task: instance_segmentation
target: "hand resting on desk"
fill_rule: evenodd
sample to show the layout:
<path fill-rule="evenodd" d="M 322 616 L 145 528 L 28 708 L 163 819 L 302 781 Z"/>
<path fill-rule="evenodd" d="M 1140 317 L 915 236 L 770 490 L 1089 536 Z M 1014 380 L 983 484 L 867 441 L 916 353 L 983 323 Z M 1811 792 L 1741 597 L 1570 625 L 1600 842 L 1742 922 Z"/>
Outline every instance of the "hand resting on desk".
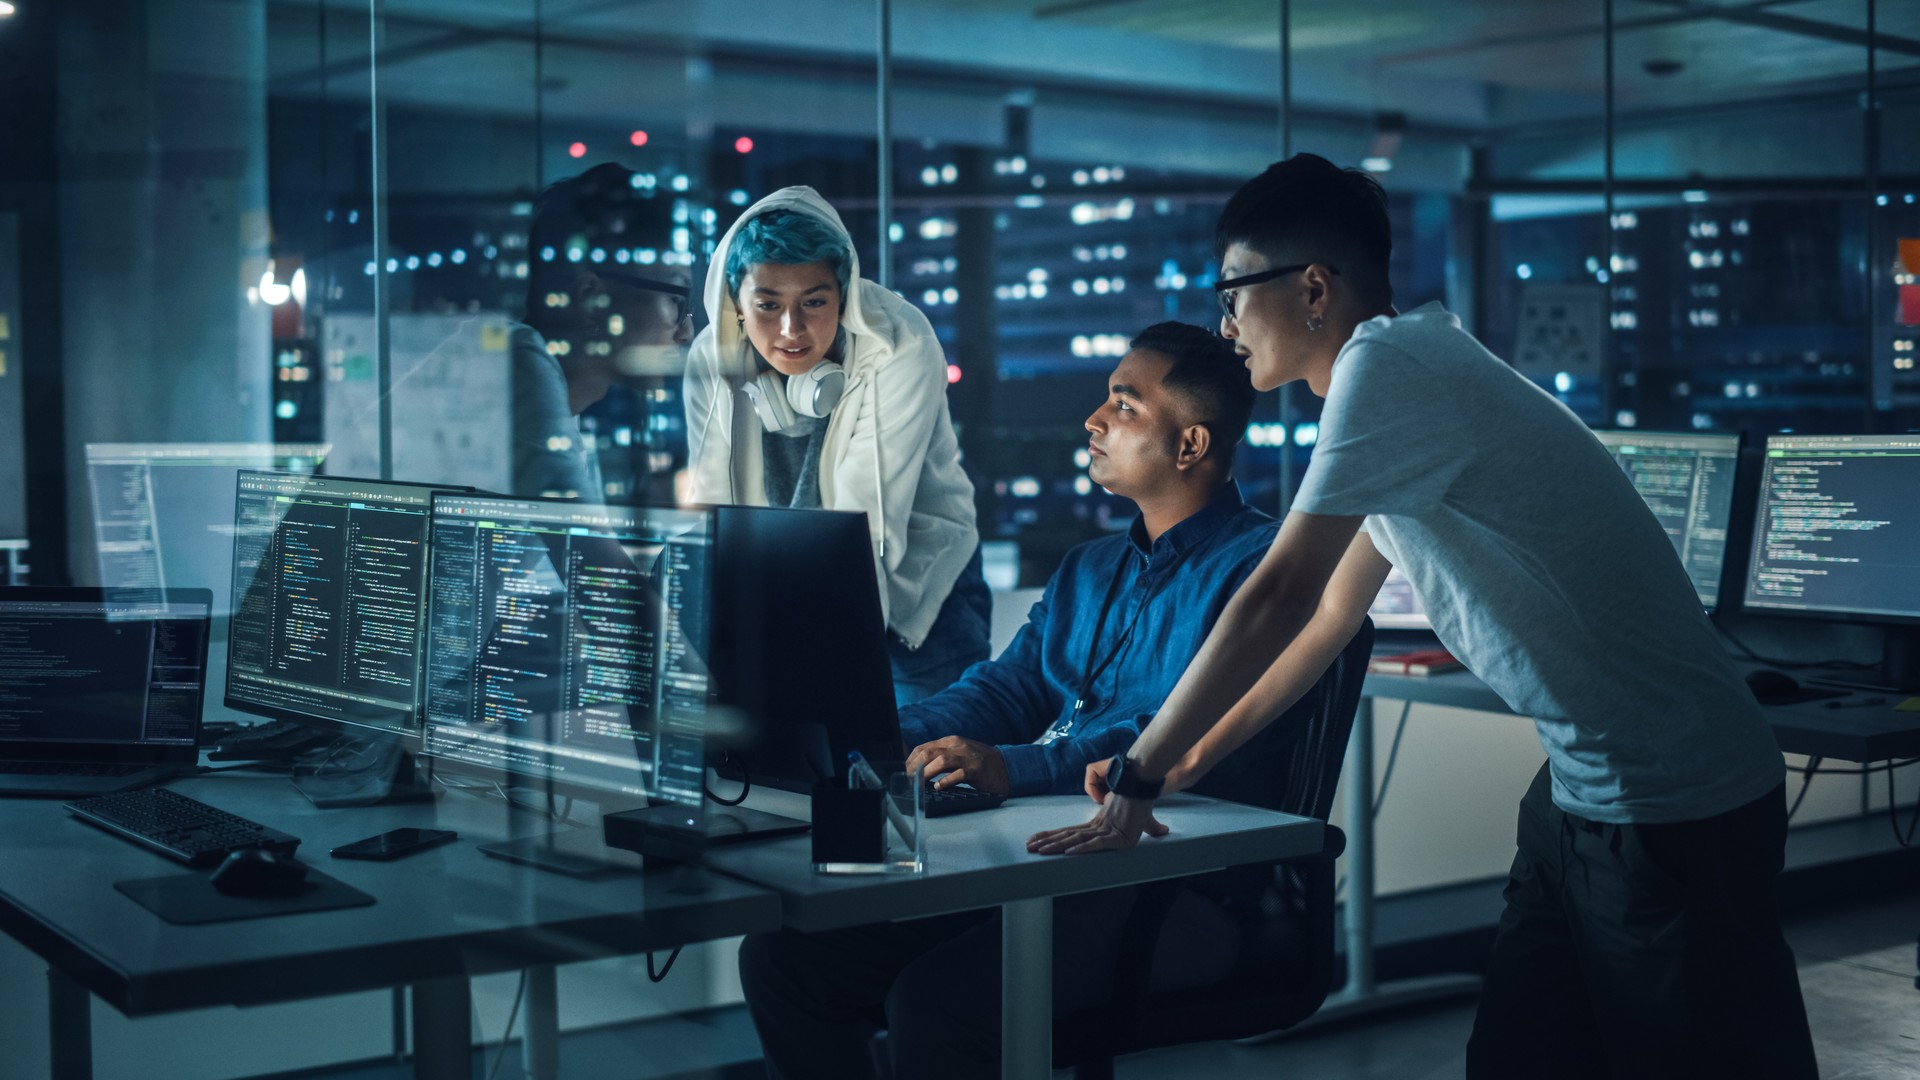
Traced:
<path fill-rule="evenodd" d="M 1028 852 L 1042 854 L 1084 854 L 1129 849 L 1136 846 L 1142 834 L 1157 837 L 1167 835 L 1170 827 L 1154 818 L 1152 800 L 1137 800 L 1114 794 L 1107 789 L 1105 779 L 1111 758 L 1088 764 L 1084 786 L 1092 799 L 1100 805 L 1091 819 L 1083 824 L 1035 833 L 1027 842 Z M 1176 790 L 1174 773 L 1169 773 L 1163 795 Z"/>
<path fill-rule="evenodd" d="M 935 787 L 945 789 L 963 783 L 979 790 L 997 794 L 1008 794 L 1009 783 L 1004 760 L 997 748 L 991 745 L 958 736 L 948 736 L 916 746 L 907 757 L 906 766 L 908 772 L 923 767 L 927 777 L 940 777 L 933 782 Z"/>

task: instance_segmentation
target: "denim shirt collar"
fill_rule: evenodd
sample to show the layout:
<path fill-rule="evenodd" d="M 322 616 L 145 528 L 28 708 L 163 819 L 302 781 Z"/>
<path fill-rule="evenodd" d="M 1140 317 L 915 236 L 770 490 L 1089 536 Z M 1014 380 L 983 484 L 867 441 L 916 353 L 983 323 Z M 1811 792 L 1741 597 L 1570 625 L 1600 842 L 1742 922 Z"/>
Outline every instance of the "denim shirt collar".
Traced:
<path fill-rule="evenodd" d="M 1203 508 L 1169 528 L 1149 547 L 1146 543 L 1144 516 L 1138 516 L 1129 528 L 1128 537 L 1133 549 L 1146 558 L 1150 566 L 1159 561 L 1163 564 L 1174 561 L 1210 537 L 1246 506 L 1237 482 L 1230 478 L 1218 488 L 1213 496 Z M 1170 561 L 1162 558 L 1169 555 L 1174 556 Z"/>

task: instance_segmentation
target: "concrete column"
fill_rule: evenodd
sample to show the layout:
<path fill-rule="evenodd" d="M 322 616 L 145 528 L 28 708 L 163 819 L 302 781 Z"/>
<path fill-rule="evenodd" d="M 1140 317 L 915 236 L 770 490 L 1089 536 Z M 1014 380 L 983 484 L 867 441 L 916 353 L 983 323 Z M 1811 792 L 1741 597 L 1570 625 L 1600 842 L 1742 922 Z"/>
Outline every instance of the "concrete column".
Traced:
<path fill-rule="evenodd" d="M 92 533 L 83 452 L 85 443 L 105 441 L 269 441 L 270 309 L 247 295 L 265 273 L 269 239 L 266 166 L 266 6 L 249 0 L 76 0 L 61 7 L 58 40 L 60 222 L 71 562 L 77 580 L 93 580 Z"/>

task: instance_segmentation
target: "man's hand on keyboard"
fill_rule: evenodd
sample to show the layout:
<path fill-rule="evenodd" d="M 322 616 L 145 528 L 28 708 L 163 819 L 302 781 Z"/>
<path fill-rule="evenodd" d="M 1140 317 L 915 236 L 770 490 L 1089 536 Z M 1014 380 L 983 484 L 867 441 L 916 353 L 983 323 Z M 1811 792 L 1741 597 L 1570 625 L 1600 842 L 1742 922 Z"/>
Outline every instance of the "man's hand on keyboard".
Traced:
<path fill-rule="evenodd" d="M 962 782 L 983 791 L 1001 794 L 1007 793 L 1009 784 L 1004 761 L 997 747 L 958 736 L 949 736 L 921 744 L 910 752 L 906 764 L 908 772 L 922 766 L 927 777 L 940 777 L 935 782 L 935 787 L 948 788 Z"/>

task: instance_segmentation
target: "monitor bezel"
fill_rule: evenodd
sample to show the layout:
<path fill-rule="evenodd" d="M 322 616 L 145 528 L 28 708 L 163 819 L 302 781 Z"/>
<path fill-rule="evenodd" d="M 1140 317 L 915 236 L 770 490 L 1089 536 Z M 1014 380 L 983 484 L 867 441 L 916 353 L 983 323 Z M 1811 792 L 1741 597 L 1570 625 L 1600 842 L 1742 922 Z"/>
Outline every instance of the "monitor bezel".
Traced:
<path fill-rule="evenodd" d="M 424 715 L 424 697 L 417 693 L 411 726 L 405 731 L 337 718 L 316 716 L 288 709 L 245 701 L 233 697 L 232 644 L 229 635 L 222 687 L 222 701 L 225 708 L 240 713 L 272 720 L 293 722 L 355 738 L 389 741 L 404 745 L 410 751 L 417 748 L 422 738 Z M 474 488 L 427 482 L 291 473 L 274 470 L 243 469 L 237 474 L 234 498 L 234 520 L 237 527 L 241 496 L 240 483 L 248 475 L 290 478 L 306 482 L 370 484 L 419 489 L 432 494 L 477 494 Z M 432 548 L 431 543 L 432 504 L 430 499 L 427 513 L 428 525 L 427 561 L 422 588 L 419 642 L 416 662 L 424 670 L 427 584 L 431 579 Z M 229 562 L 237 573 L 236 561 L 230 557 Z"/>
<path fill-rule="evenodd" d="M 1788 608 L 1749 603 L 1748 589 L 1764 538 L 1760 525 L 1765 499 L 1765 480 L 1769 460 L 1768 451 L 1775 439 L 1843 438 L 1864 439 L 1915 439 L 1913 435 L 1884 435 L 1847 433 L 1830 435 L 1790 432 L 1770 433 L 1761 448 L 1759 465 L 1755 478 L 1755 497 L 1749 522 L 1751 532 L 1746 547 L 1747 563 L 1743 568 L 1739 597 L 1741 613 L 1757 617 L 1777 617 L 1804 621 L 1905 628 L 1920 627 L 1920 612 L 1908 615 L 1816 609 Z"/>

